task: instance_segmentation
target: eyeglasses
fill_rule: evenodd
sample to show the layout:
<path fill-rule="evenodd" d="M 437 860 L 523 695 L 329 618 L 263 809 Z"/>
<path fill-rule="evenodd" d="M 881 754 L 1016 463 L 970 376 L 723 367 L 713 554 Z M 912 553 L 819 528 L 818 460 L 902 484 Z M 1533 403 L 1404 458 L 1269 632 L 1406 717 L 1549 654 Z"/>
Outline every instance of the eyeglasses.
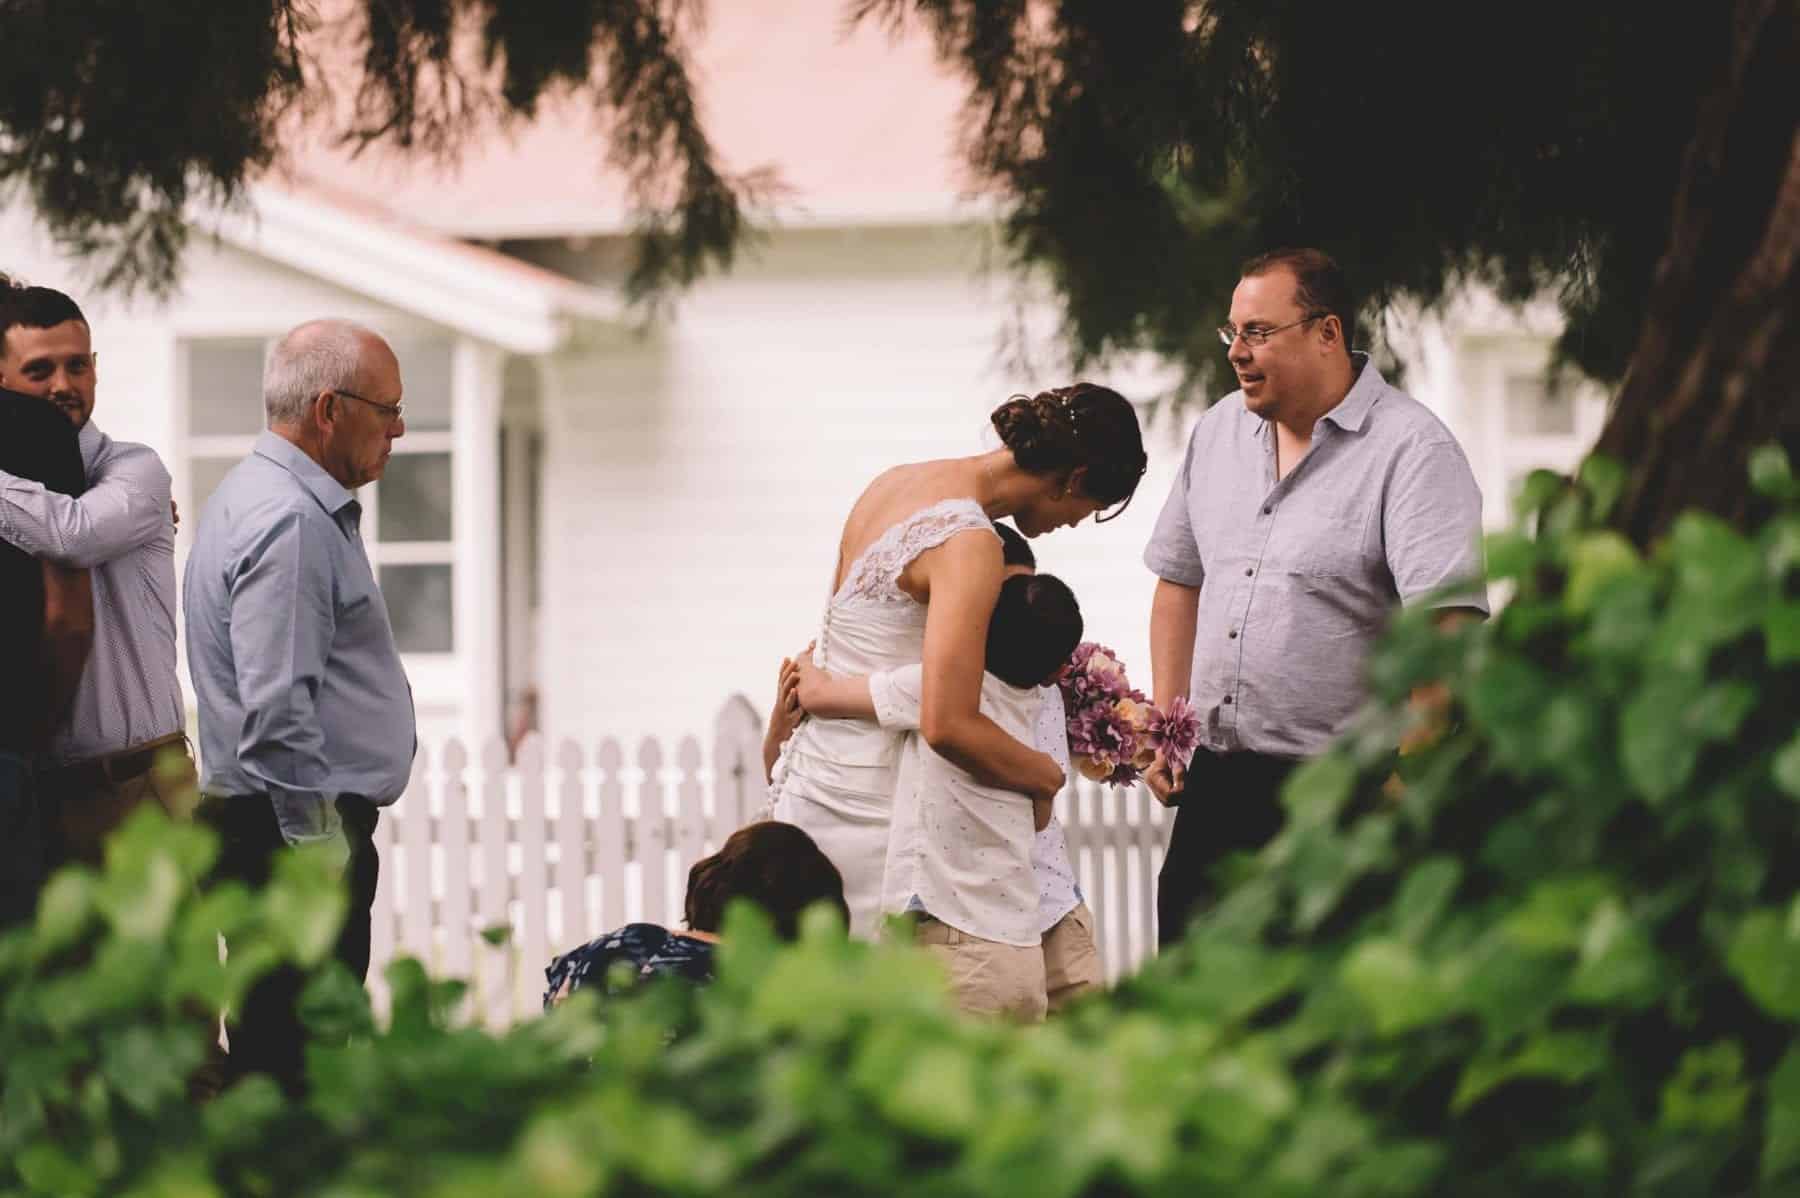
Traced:
<path fill-rule="evenodd" d="M 391 404 L 382 403 L 341 389 L 334 389 L 329 393 L 357 400 L 370 406 L 382 412 L 386 420 L 390 424 L 403 418 L 403 410 L 404 404 L 399 402 Z"/>
<path fill-rule="evenodd" d="M 1313 313 L 1294 322 L 1268 329 L 1250 328 L 1239 330 L 1228 324 L 1221 326 L 1216 330 L 1222 343 L 1229 349 L 1240 336 L 1249 347 L 1256 348 L 1262 346 L 1276 333 L 1323 318 L 1330 313 Z"/>

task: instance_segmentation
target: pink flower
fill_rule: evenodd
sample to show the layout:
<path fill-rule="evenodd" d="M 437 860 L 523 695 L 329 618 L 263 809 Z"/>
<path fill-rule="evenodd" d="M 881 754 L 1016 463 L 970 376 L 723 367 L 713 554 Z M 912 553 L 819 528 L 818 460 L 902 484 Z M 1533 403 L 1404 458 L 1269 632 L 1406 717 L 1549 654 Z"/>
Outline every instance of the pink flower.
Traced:
<path fill-rule="evenodd" d="M 1198 746 L 1199 734 L 1199 722 L 1186 696 L 1177 696 L 1170 703 L 1166 711 L 1152 709 L 1146 728 L 1150 743 L 1164 754 L 1166 760 L 1184 762 L 1191 758 Z"/>
<path fill-rule="evenodd" d="M 1157 714 L 1143 693 L 1131 687 L 1122 664 L 1109 649 L 1094 642 L 1079 643 L 1058 679 L 1068 714 L 1067 731 L 1070 749 L 1083 776 L 1115 786 L 1132 785 L 1154 758 L 1155 748 L 1147 730 Z"/>

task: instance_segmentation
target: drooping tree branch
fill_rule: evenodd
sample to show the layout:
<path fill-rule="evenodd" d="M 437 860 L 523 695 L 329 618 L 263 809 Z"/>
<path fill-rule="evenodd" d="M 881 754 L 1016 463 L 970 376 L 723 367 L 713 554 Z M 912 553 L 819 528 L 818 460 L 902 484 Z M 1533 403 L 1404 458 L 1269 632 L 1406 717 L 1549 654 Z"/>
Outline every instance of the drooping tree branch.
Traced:
<path fill-rule="evenodd" d="M 653 298 L 728 262 L 749 229 L 745 210 L 767 196 L 767 173 L 728 174 L 699 120 L 688 59 L 700 12 L 695 0 L 611 0 L 607 3 L 517 3 L 506 0 L 361 0 L 330 7 L 329 22 L 306 0 L 274 0 L 222 6 L 183 0 L 153 6 L 116 0 L 12 0 L 0 8 L 0 184 L 23 189 L 52 234 L 74 253 L 94 262 L 97 285 L 165 291 L 172 284 L 186 240 L 185 209 L 194 199 L 228 204 L 276 158 L 281 138 L 328 93 L 341 88 L 355 98 L 343 136 L 354 146 L 385 145 L 409 154 L 450 155 L 493 120 L 526 120 L 552 91 L 591 101 L 608 133 L 596 154 L 625 175 L 639 225 L 638 259 L 629 284 L 635 298 Z M 315 39 L 325 25 L 349 27 L 359 49 L 353 60 L 319 61 Z"/>

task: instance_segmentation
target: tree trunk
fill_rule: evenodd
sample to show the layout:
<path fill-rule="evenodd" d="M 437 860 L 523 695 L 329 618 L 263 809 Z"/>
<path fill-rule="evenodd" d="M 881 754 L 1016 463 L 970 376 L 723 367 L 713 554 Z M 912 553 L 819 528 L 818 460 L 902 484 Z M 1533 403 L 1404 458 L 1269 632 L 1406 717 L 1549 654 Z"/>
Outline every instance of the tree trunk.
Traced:
<path fill-rule="evenodd" d="M 1756 518 L 1757 505 L 1746 478 L 1748 453 L 1758 445 L 1778 440 L 1800 466 L 1800 4 L 1793 0 L 1736 0 L 1732 51 L 1722 78 L 1705 100 L 1675 202 L 1672 238 L 1657 270 L 1640 339 L 1596 449 L 1622 461 L 1629 478 L 1613 522 L 1641 546 L 1659 536 L 1683 508 L 1702 507 L 1740 524 Z"/>

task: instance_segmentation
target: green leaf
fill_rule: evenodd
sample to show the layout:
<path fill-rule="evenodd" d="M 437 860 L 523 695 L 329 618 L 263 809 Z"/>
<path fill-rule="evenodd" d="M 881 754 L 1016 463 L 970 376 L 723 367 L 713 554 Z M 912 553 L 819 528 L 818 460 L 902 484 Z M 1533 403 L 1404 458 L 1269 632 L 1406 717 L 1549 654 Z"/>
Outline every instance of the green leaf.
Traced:
<path fill-rule="evenodd" d="M 34 954 L 42 960 L 73 944 L 88 927 L 96 912 L 97 879 L 86 869 L 64 869 L 54 875 L 40 893 L 33 939 Z"/>
<path fill-rule="evenodd" d="M 1761 557 L 1756 548 L 1728 523 L 1708 513 L 1688 511 L 1678 517 L 1669 536 L 1668 544 L 1680 587 L 1693 595 L 1718 603 L 1741 603 L 1760 585 L 1764 577 Z"/>
<path fill-rule="evenodd" d="M 1647 930 L 1628 915 L 1623 904 L 1611 898 L 1598 905 L 1591 915 L 1583 935 L 1577 967 L 1569 983 L 1569 996 L 1573 1001 L 1597 1005 L 1641 1006 L 1654 1000 L 1660 991 L 1661 973 L 1659 959 Z"/>
<path fill-rule="evenodd" d="M 1639 689 L 1621 714 L 1619 753 L 1627 778 L 1639 794 L 1652 801 L 1664 800 L 1681 789 L 1691 777 L 1701 749 L 1698 739 L 1685 732 L 1682 711 L 1694 693 L 1687 682 L 1662 677 Z"/>
<path fill-rule="evenodd" d="M 1503 921 L 1501 928 L 1508 941 L 1526 949 L 1543 952 L 1576 951 L 1581 947 L 1594 912 L 1603 904 L 1616 901 L 1612 884 L 1601 875 L 1588 875 L 1575 877 L 1560 877 L 1535 884 L 1522 904 Z"/>
<path fill-rule="evenodd" d="M 1565 476 L 1546 469 L 1538 469 L 1530 472 L 1520 486 L 1514 505 L 1515 515 L 1522 520 L 1536 514 L 1557 498 L 1565 493 L 1568 487 L 1568 481 Z"/>
<path fill-rule="evenodd" d="M 1340 978 L 1348 989 L 1360 1000 L 1379 1032 L 1388 1036 L 1432 1021 L 1444 1015 L 1446 1004 L 1437 982 L 1409 944 L 1393 938 L 1365 939 L 1352 950 L 1340 969 Z"/>
<path fill-rule="evenodd" d="M 1727 964 L 1732 974 L 1762 1009 L 1774 1016 L 1789 1019 L 1800 1018 L 1800 924 L 1795 919 L 1800 913 L 1800 899 L 1787 913 L 1766 908 L 1751 913 L 1742 920 L 1731 940 L 1727 955 Z"/>
<path fill-rule="evenodd" d="M 1691 1049 L 1683 1055 L 1675 1077 L 1664 1086 L 1661 1097 L 1661 1121 L 1664 1127 L 1674 1130 L 1691 1130 L 1705 1133 L 1724 1131 L 1741 1121 L 1750 1099 L 1750 1086 L 1741 1080 L 1744 1053 L 1736 1042 L 1722 1041 L 1700 1048 Z"/>
<path fill-rule="evenodd" d="M 72 1198 L 97 1192 L 100 1178 L 90 1164 L 74 1157 L 52 1142 L 40 1140 L 29 1145 L 17 1154 L 14 1164 L 20 1178 L 37 1193 Z"/>
<path fill-rule="evenodd" d="M 142 1114 L 151 1115 L 164 1103 L 185 1103 L 187 1076 L 203 1062 L 204 1048 L 199 1029 L 182 1027 L 157 1033 L 144 1026 L 133 1026 L 106 1036 L 100 1057 L 101 1073 L 127 1104 Z"/>
<path fill-rule="evenodd" d="M 911 1067 L 881 1099 L 884 1110 L 902 1127 L 931 1137 L 952 1138 L 978 1118 L 980 1109 L 976 1071 L 970 1053 L 949 1045 L 930 1045 L 917 1048 Z"/>
<path fill-rule="evenodd" d="M 1396 934 L 1404 940 L 1415 944 L 1430 931 L 1449 904 L 1462 878 L 1462 864 L 1454 858 L 1440 855 L 1420 863 L 1408 872 L 1392 904 Z"/>
<path fill-rule="evenodd" d="M 1766 1183 L 1800 1168 L 1800 1044 L 1789 1048 L 1768 1080 L 1761 1177 Z"/>
<path fill-rule="evenodd" d="M 265 920 L 272 942 L 285 949 L 295 963 L 307 969 L 319 963 L 333 949 L 348 906 L 348 896 L 342 883 L 332 842 L 324 842 L 277 855 L 273 882 L 263 895 Z"/>
<path fill-rule="evenodd" d="M 1771 443 L 1756 447 L 1749 455 L 1749 473 L 1752 488 L 1758 493 L 1777 502 L 1788 502 L 1800 497 L 1800 483 L 1796 479 L 1785 448 L 1778 444 Z"/>
<path fill-rule="evenodd" d="M 1634 575 L 1643 569 L 1643 562 L 1632 543 L 1619 533 L 1608 531 L 1586 533 L 1576 539 L 1567 552 L 1568 578 L 1563 598 L 1564 608 L 1574 615 L 1584 615 L 1592 608 L 1595 598 L 1605 585 L 1619 578 Z"/>
<path fill-rule="evenodd" d="M 1648 570 L 1613 575 L 1595 590 L 1585 627 L 1579 634 L 1578 644 L 1584 655 L 1615 658 L 1634 664 L 1658 630 L 1656 585 Z"/>
<path fill-rule="evenodd" d="M 1774 520 L 1764 529 L 1760 539 L 1763 544 L 1768 576 L 1777 583 L 1784 582 L 1789 571 L 1800 565 L 1800 515 L 1789 513 Z"/>
<path fill-rule="evenodd" d="M 1539 552 L 1537 541 L 1514 530 L 1489 534 L 1485 540 L 1484 553 L 1488 576 L 1491 581 L 1512 580 L 1526 577 L 1536 568 Z"/>
<path fill-rule="evenodd" d="M 1616 504 L 1624 489 L 1628 476 L 1624 466 L 1614 458 L 1601 454 L 1591 454 L 1580 464 L 1577 478 L 1592 498 L 1592 517 L 1597 522 L 1603 522 Z"/>
<path fill-rule="evenodd" d="M 1796 733 L 1783 748 L 1776 753 L 1772 762 L 1773 779 L 1777 786 L 1792 798 L 1800 799 L 1800 733 Z"/>
<path fill-rule="evenodd" d="M 1556 690 L 1553 681 L 1545 672 L 1518 656 L 1493 656 L 1481 667 L 1468 688 L 1468 706 L 1481 731 L 1491 738 L 1494 754 L 1499 760 L 1515 768 L 1530 769 L 1541 759 L 1540 721 L 1545 705 Z"/>
<path fill-rule="evenodd" d="M 1356 779 L 1355 765 L 1343 754 L 1329 753 L 1306 762 L 1292 774 L 1283 788 L 1282 801 L 1291 817 L 1299 823 L 1313 824 L 1334 819 L 1351 792 Z"/>
<path fill-rule="evenodd" d="M 1516 1053 L 1480 1057 L 1470 1062 L 1464 1070 L 1451 1104 L 1452 1111 L 1460 1113 L 1498 1087 L 1518 1078 L 1544 1078 L 1567 1084 L 1581 1082 L 1603 1069 L 1611 1057 L 1603 1033 L 1588 1031 L 1547 1031 L 1533 1035 Z"/>
<path fill-rule="evenodd" d="M 1771 604 L 1764 615 L 1763 626 L 1769 664 L 1777 666 L 1787 665 L 1800 660 L 1800 601 L 1785 601 Z"/>

